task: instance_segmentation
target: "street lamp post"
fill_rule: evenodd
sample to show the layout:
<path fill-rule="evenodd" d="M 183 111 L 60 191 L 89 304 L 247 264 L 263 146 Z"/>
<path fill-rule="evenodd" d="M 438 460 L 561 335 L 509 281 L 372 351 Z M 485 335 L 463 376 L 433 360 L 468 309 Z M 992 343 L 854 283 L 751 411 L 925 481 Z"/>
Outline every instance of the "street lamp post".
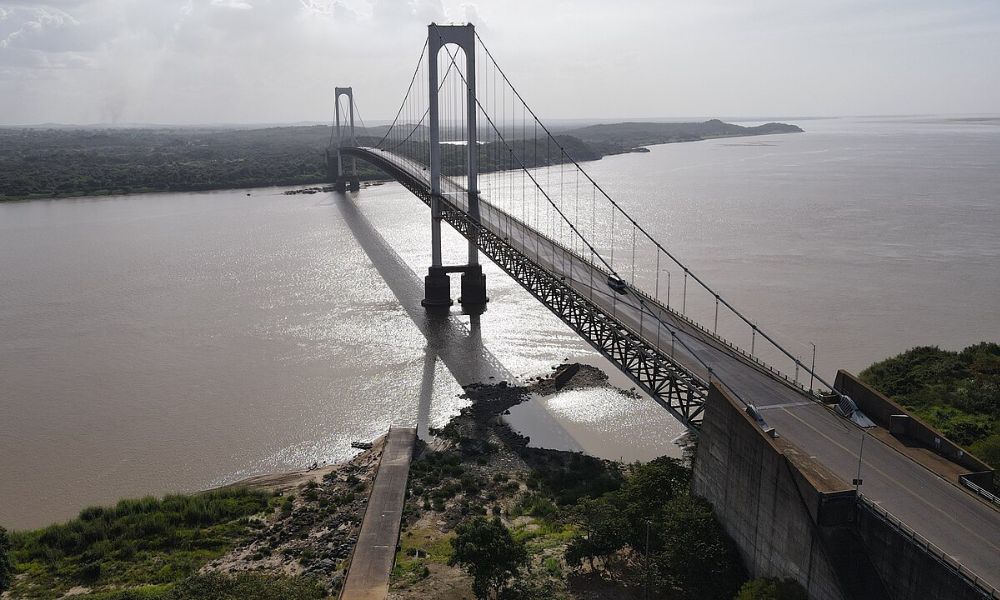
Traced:
<path fill-rule="evenodd" d="M 649 538 L 650 534 L 649 530 L 650 526 L 650 521 L 646 519 L 645 553 L 645 567 L 644 590 L 644 600 L 648 599 L 649 575 L 649 564 L 650 560 L 649 553 Z"/>
<path fill-rule="evenodd" d="M 862 460 L 864 443 L 866 435 L 862 431 L 858 459 L 857 477 L 852 481 L 855 486 L 856 495 L 857 495 L 861 484 L 863 483 L 861 476 Z"/>
<path fill-rule="evenodd" d="M 812 362 L 810 372 L 810 382 L 809 389 L 810 395 L 813 391 L 814 379 L 815 375 L 816 357 L 816 347 L 815 343 L 809 342 L 812 346 Z"/>
<path fill-rule="evenodd" d="M 671 274 L 669 270 L 666 270 L 667 276 L 667 307 L 669 310 L 670 306 L 670 292 L 671 284 L 670 282 Z"/>

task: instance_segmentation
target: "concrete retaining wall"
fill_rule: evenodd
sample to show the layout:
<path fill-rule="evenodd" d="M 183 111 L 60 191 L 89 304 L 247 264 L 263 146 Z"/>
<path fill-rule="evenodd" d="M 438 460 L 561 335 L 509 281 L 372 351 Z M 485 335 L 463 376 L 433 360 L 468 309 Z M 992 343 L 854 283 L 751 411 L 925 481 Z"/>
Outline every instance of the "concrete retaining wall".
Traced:
<path fill-rule="evenodd" d="M 893 415 L 908 415 L 901 434 L 968 470 L 974 482 L 988 489 L 992 489 L 993 477 L 992 469 L 986 464 L 946 438 L 939 432 L 876 390 L 861 381 L 847 371 L 839 370 L 833 386 L 836 390 L 850 397 L 861 410 L 878 425 L 893 432 L 890 422 Z"/>
<path fill-rule="evenodd" d="M 769 438 L 729 396 L 713 384 L 709 393 L 694 465 L 693 492 L 709 501 L 727 533 L 734 539 L 746 566 L 755 577 L 791 577 L 807 589 L 811 599 L 842 600 L 846 598 L 818 531 L 817 523 L 835 524 L 849 520 L 853 511 L 854 491 L 830 473 L 801 454 L 792 446 L 782 440 Z"/>
<path fill-rule="evenodd" d="M 743 562 L 753 577 L 791 578 L 799 582 L 813 600 L 910 600 L 940 598 L 963 600 L 984 597 L 982 590 L 956 567 L 877 507 L 857 497 L 852 487 L 781 438 L 774 439 L 767 435 L 727 393 L 712 384 L 705 407 L 705 418 L 699 435 L 692 482 L 693 492 L 709 501 L 720 523 L 737 545 Z M 865 387 L 843 371 L 837 378 L 838 389 L 852 396 L 860 408 L 877 422 L 901 410 L 878 393 L 866 394 Z"/>
<path fill-rule="evenodd" d="M 891 518 L 879 513 L 875 507 L 863 502 L 858 511 L 856 528 L 863 541 L 865 550 L 875 567 L 890 596 L 896 599 L 912 599 L 937 598 L 953 600 L 982 600 L 988 596 L 971 581 L 957 572 L 957 567 L 944 564 L 944 559 L 936 557 L 933 550 L 926 547 L 920 540 L 905 533 L 900 526 L 892 524 Z"/>

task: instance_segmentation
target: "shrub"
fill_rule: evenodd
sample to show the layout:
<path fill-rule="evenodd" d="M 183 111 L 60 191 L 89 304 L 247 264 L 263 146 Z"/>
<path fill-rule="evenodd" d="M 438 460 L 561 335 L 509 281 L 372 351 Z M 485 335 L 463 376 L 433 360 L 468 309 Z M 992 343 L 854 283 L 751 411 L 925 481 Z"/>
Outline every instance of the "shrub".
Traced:
<path fill-rule="evenodd" d="M 208 559 L 224 552 L 237 537 L 244 534 L 249 523 L 247 517 L 267 510 L 270 497 L 268 493 L 239 489 L 225 489 L 197 495 L 123 500 L 112 507 L 93 507 L 84 509 L 76 519 L 37 530 L 13 533 L 11 559 L 17 565 L 34 564 L 35 569 L 28 572 L 23 585 L 31 587 L 34 576 L 59 577 L 57 585 L 151 582 L 163 582 L 190 575 Z M 158 555 L 155 560 L 146 560 L 152 555 Z"/>
<path fill-rule="evenodd" d="M 204 574 L 191 577 L 178 584 L 168 596 L 168 600 L 178 600 L 196 598 L 203 600 L 240 600 L 250 598 L 257 600 L 312 600 L 326 597 L 326 591 L 314 580 L 302 577 L 290 577 L 266 575 L 258 573 L 247 573 L 232 577 L 216 574 Z"/>
<path fill-rule="evenodd" d="M 974 455 L 995 468 L 1000 468 L 1000 431 L 984 439 L 978 441 L 971 445 L 969 449 Z"/>
<path fill-rule="evenodd" d="M 9 588 L 13 571 L 9 554 L 10 550 L 10 542 L 6 530 L 0 526 L 0 594 Z"/>
<path fill-rule="evenodd" d="M 560 563 L 557 558 L 552 557 L 544 559 L 543 566 L 548 574 L 554 577 L 560 577 L 562 574 L 562 569 Z"/>
<path fill-rule="evenodd" d="M 797 582 L 791 579 L 758 578 L 744 583 L 736 596 L 735 600 L 807 600 L 807 593 Z"/>

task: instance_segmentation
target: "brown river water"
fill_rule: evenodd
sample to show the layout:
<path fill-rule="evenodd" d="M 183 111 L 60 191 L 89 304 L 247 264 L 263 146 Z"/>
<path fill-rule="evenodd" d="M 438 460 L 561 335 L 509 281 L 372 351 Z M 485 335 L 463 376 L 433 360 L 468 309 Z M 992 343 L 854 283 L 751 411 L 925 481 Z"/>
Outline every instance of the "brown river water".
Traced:
<path fill-rule="evenodd" d="M 350 457 L 350 441 L 378 436 L 392 423 L 440 426 L 463 405 L 461 385 L 480 380 L 521 380 L 544 373 L 567 358 L 610 368 L 595 352 L 495 266 L 487 265 L 490 306 L 481 317 L 426 318 L 419 304 L 429 253 L 428 210 L 400 186 L 386 183 L 348 196 L 330 193 L 287 196 L 273 189 L 0 203 L 0 526 L 27 528 L 70 517 L 85 505 L 114 502 L 118 497 L 198 490 L 248 476 Z M 584 167 L 661 241 L 755 320 L 804 356 L 817 343 L 819 372 L 831 377 L 838 367 L 858 371 L 872 362 L 922 343 L 955 349 L 1000 335 L 1000 124 L 942 119 L 838 119 L 799 122 L 807 133 L 656 146 L 650 153 L 614 156 Z M 684 429 L 648 398 L 629 399 L 606 389 L 563 393 L 514 408 L 511 421 L 536 443 L 631 460 L 678 452 L 673 441 Z M 465 242 L 446 231 L 446 262 L 461 262 Z"/>

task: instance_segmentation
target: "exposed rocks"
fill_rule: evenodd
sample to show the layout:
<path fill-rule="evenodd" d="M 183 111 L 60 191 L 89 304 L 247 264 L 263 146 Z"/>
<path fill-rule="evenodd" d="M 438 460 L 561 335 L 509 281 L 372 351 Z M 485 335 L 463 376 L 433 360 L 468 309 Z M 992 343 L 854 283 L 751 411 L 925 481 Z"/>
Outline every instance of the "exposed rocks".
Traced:
<path fill-rule="evenodd" d="M 230 573 L 251 570 L 279 572 L 291 575 L 310 575 L 325 583 L 334 594 L 342 585 L 347 562 L 355 543 L 383 445 L 381 438 L 373 448 L 340 465 L 300 474 L 258 478 L 249 482 L 276 489 L 273 511 L 264 520 L 262 525 L 250 539 L 220 559 L 210 562 L 203 570 Z M 280 481 L 277 485 L 267 486 L 273 481 Z"/>

